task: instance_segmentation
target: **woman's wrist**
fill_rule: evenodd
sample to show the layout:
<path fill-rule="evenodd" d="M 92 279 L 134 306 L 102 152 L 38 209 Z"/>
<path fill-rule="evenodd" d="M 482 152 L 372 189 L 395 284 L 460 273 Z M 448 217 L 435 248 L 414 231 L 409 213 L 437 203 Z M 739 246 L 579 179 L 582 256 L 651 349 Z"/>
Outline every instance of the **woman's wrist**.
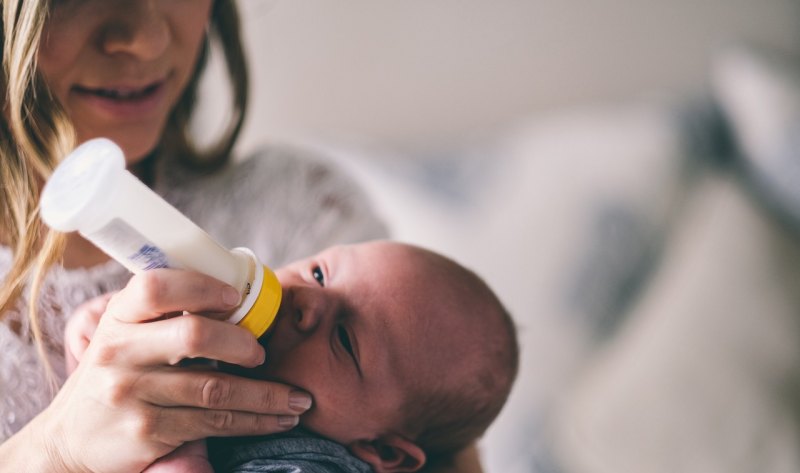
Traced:
<path fill-rule="evenodd" d="M 48 435 L 43 427 L 45 423 L 44 414 L 41 415 L 32 421 L 16 434 L 0 445 L 0 473 L 25 471 L 33 473 L 40 472 L 75 472 L 80 470 L 67 464 L 57 446 L 56 437 L 52 435 Z"/>

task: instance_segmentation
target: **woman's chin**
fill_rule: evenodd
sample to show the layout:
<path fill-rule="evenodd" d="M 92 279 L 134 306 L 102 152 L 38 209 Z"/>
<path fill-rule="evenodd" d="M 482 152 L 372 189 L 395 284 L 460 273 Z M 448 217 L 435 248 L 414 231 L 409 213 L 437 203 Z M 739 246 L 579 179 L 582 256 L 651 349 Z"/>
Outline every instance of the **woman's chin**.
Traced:
<path fill-rule="evenodd" d="M 158 138 L 143 139 L 137 142 L 126 138 L 121 139 L 117 141 L 111 136 L 112 141 L 115 141 L 122 149 L 125 154 L 126 163 L 129 168 L 140 163 L 155 150 L 158 143 Z"/>
<path fill-rule="evenodd" d="M 114 142 L 122 149 L 125 156 L 126 163 L 129 168 L 141 162 L 155 150 L 161 138 L 161 129 L 156 130 L 139 130 L 139 133 L 130 132 L 126 129 L 124 133 L 117 130 L 110 130 L 106 132 L 95 133 L 90 135 L 81 133 L 78 129 L 78 144 L 96 138 L 107 138 Z"/>

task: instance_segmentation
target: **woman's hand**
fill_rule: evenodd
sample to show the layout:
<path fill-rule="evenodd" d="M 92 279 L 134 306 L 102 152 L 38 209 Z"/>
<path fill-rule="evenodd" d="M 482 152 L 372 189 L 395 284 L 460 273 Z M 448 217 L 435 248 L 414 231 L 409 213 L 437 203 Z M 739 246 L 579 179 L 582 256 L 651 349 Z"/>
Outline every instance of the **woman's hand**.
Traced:
<path fill-rule="evenodd" d="M 205 440 L 198 440 L 196 441 L 188 442 L 166 456 L 159 459 L 145 470 L 141 473 L 215 473 L 209 459 L 207 446 Z"/>
<path fill-rule="evenodd" d="M 251 367 L 264 362 L 264 350 L 249 332 L 231 324 L 192 313 L 223 313 L 238 304 L 238 294 L 230 287 L 205 275 L 187 271 L 164 269 L 150 271 L 133 277 L 127 287 L 112 297 L 79 364 L 49 407 L 26 428 L 28 440 L 40 445 L 26 447 L 30 455 L 48 455 L 53 471 L 129 472 L 142 470 L 154 460 L 167 454 L 186 442 L 211 436 L 252 435 L 275 433 L 293 427 L 304 410 L 302 397 L 308 395 L 284 385 L 241 378 L 220 372 L 182 368 L 176 365 L 183 359 L 201 357 Z M 190 313 L 179 317 L 168 317 L 182 311 Z"/>

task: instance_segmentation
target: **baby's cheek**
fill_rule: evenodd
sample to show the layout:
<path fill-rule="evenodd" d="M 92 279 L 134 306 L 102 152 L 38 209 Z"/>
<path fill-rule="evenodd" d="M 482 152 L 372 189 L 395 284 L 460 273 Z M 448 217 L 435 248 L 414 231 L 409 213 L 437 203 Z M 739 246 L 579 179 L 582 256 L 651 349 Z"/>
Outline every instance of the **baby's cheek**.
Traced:
<path fill-rule="evenodd" d="M 306 429 L 345 445 L 350 443 L 358 437 L 353 429 L 349 418 L 344 418 L 336 412 L 329 412 L 324 406 L 320 408 L 314 407 L 300 417 L 300 425 Z"/>
<path fill-rule="evenodd" d="M 308 412 L 300 417 L 300 425 L 307 429 L 344 445 L 348 445 L 356 440 L 374 437 L 382 429 L 373 424 L 375 414 L 365 402 L 367 401 L 350 390 L 327 390 L 323 389 L 313 393 L 314 405 Z"/>

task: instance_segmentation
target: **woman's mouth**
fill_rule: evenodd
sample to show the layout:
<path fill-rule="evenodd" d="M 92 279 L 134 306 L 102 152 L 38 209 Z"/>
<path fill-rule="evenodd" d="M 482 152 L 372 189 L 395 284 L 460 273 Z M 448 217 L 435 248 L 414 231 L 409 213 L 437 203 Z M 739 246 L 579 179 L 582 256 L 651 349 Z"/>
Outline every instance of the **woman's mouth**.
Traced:
<path fill-rule="evenodd" d="M 165 95 L 165 79 L 142 86 L 127 86 L 93 87 L 77 85 L 72 88 L 75 97 L 102 115 L 109 118 L 122 119 L 137 119 L 146 117 L 159 108 Z"/>
<path fill-rule="evenodd" d="M 112 88 L 92 88 L 77 86 L 73 89 L 80 94 L 95 95 L 101 97 L 115 100 L 126 101 L 131 101 L 140 100 L 154 93 L 160 87 L 161 81 L 141 88 L 126 87 Z"/>

